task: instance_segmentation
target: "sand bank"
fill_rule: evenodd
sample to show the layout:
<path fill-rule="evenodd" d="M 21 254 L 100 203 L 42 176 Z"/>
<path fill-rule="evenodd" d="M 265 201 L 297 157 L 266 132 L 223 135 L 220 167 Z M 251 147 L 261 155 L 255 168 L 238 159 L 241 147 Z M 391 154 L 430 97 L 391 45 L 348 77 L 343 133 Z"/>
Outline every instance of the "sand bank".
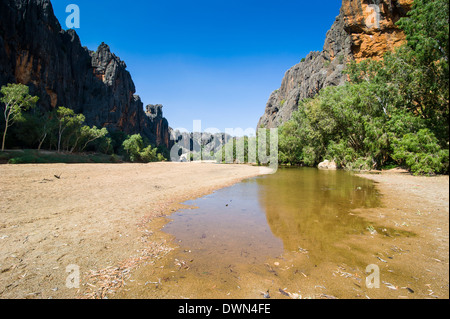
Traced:
<path fill-rule="evenodd" d="M 149 164 L 92 164 L 10 165 L 0 165 L 0 298 L 74 298 L 84 294 L 89 276 L 99 275 L 101 269 L 114 270 L 125 262 L 134 262 L 144 258 L 152 258 L 164 252 L 164 243 L 158 243 L 157 247 L 148 247 L 146 238 L 151 235 L 143 225 L 154 218 L 176 210 L 181 202 L 211 193 L 215 190 L 266 172 L 263 168 L 246 165 L 220 165 L 209 163 L 153 163 Z M 80 289 L 67 289 L 68 276 L 77 275 L 69 265 L 79 266 L 80 280 Z M 69 286 L 76 286 L 70 277 Z M 89 287 L 95 292 L 97 287 Z"/>

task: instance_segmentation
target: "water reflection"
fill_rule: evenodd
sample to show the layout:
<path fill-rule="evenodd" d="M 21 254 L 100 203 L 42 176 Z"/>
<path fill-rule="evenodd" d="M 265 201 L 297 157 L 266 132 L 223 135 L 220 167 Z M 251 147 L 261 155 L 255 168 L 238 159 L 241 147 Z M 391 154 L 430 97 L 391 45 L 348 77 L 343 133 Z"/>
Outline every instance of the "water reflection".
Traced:
<path fill-rule="evenodd" d="M 174 235 L 183 247 L 188 248 L 195 253 L 206 255 L 210 260 L 219 260 L 224 263 L 247 262 L 255 263 L 264 261 L 265 258 L 278 255 L 283 252 L 283 242 L 273 234 L 267 222 L 265 211 L 260 205 L 259 196 L 259 185 L 255 178 L 219 191 L 203 198 L 184 203 L 198 208 L 190 210 L 182 210 L 170 216 L 174 220 L 166 226 L 164 231 Z"/>
<path fill-rule="evenodd" d="M 368 224 L 365 220 L 351 213 L 352 208 L 375 207 L 380 203 L 373 182 L 342 171 L 322 171 L 315 169 L 300 168 L 279 169 L 277 174 L 255 178 L 217 192 L 197 200 L 185 203 L 199 207 L 192 210 L 183 210 L 171 215 L 173 221 L 165 227 L 165 231 L 174 235 L 183 247 L 192 251 L 196 258 L 204 258 L 215 263 L 229 264 L 234 263 L 261 263 L 268 257 L 278 256 L 285 251 L 296 251 L 307 248 L 310 257 L 317 259 L 330 258 L 336 254 L 341 256 L 345 253 L 337 244 L 349 234 L 359 234 L 365 232 Z"/>
<path fill-rule="evenodd" d="M 373 183 L 368 180 L 354 176 L 347 172 L 341 171 L 325 171 L 305 168 L 299 169 L 287 169 L 282 169 L 275 175 L 256 180 L 259 186 L 258 198 L 266 214 L 268 223 L 274 235 L 282 239 L 286 251 L 297 251 L 301 249 L 307 249 L 311 256 L 321 259 L 332 254 L 340 254 L 344 253 L 335 245 L 350 234 L 360 234 L 367 231 L 368 222 L 352 213 L 352 209 L 361 208 L 377 207 L 380 203 L 378 194 Z"/>

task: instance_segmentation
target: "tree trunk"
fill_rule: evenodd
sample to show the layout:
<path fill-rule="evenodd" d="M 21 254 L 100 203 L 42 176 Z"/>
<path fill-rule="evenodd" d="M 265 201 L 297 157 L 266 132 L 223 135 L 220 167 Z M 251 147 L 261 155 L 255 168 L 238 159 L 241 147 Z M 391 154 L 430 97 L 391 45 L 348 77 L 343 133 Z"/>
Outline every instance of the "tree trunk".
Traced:
<path fill-rule="evenodd" d="M 61 141 L 63 130 L 61 121 L 60 120 L 59 126 L 58 139 L 57 152 L 60 153 L 60 147 Z"/>
<path fill-rule="evenodd" d="M 5 147 L 6 134 L 7 132 L 8 126 L 6 125 L 3 136 L 2 145 L 2 151 L 4 151 Z"/>
<path fill-rule="evenodd" d="M 45 133 L 43 137 L 40 141 L 38 148 L 38 150 L 39 152 L 47 136 L 47 133 Z"/>
<path fill-rule="evenodd" d="M 77 138 L 74 145 L 71 150 L 70 153 L 73 153 L 75 150 L 77 146 L 78 142 L 80 138 L 81 137 L 77 137 Z"/>
<path fill-rule="evenodd" d="M 58 143 L 57 150 L 58 154 L 60 151 L 60 147 L 61 137 L 61 133 L 60 132 L 58 139 Z"/>
<path fill-rule="evenodd" d="M 6 136 L 8 128 L 9 121 L 10 117 L 10 113 L 8 113 L 8 115 L 6 117 L 5 124 L 5 128 L 3 136 L 2 145 L 2 152 L 4 151 L 5 147 Z M 6 116 L 6 113 L 5 114 Z"/>

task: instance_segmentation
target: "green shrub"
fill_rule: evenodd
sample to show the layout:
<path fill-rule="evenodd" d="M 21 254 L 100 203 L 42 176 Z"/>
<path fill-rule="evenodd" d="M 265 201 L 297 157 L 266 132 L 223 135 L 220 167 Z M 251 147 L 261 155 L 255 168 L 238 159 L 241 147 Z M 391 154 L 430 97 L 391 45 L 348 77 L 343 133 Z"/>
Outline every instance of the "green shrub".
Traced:
<path fill-rule="evenodd" d="M 400 165 L 403 165 L 410 169 L 415 175 L 430 175 L 438 173 L 447 173 L 449 165 L 449 150 L 441 148 L 435 135 L 428 129 L 423 129 L 416 133 L 410 133 L 406 134 L 400 139 L 394 142 L 394 152 L 392 156 Z"/>
<path fill-rule="evenodd" d="M 165 160 L 164 156 L 160 153 L 158 153 L 158 149 L 154 148 L 150 145 L 145 145 L 143 138 L 140 134 L 136 134 L 128 137 L 123 143 L 123 148 L 126 152 L 129 158 L 133 162 L 142 162 L 146 163 L 150 162 L 163 161 Z"/>
<path fill-rule="evenodd" d="M 140 159 L 140 153 L 143 147 L 143 140 L 141 135 L 139 134 L 134 134 L 136 135 L 129 136 L 123 143 L 123 147 L 124 149 L 127 153 L 129 158 L 132 162 L 139 161 Z"/>
<path fill-rule="evenodd" d="M 43 163 L 48 163 L 48 161 L 44 158 L 38 156 L 38 155 L 26 152 L 24 155 L 17 156 L 12 158 L 8 161 L 8 164 L 24 164 Z"/>
<path fill-rule="evenodd" d="M 139 153 L 139 155 L 142 161 L 145 162 L 153 162 L 158 161 L 158 157 L 157 150 L 156 148 L 152 148 L 151 146 L 147 146 L 143 151 Z"/>

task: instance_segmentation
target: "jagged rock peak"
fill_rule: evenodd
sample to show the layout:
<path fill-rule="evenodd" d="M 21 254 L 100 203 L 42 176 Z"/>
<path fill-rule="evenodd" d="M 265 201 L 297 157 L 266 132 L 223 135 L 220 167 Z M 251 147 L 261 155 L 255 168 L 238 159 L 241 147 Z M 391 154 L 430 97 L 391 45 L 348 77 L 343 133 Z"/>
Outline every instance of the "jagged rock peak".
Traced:
<path fill-rule="evenodd" d="M 148 117 L 154 118 L 163 117 L 163 110 L 162 112 L 163 105 L 159 104 L 153 105 L 154 104 L 150 104 L 146 106 L 146 113 Z"/>
<path fill-rule="evenodd" d="M 65 106 L 85 115 L 87 124 L 91 126 L 106 127 L 110 130 L 119 130 L 129 134 L 143 134 L 153 143 L 170 147 L 168 120 L 161 118 L 148 117 L 145 113 L 141 99 L 137 95 L 134 83 L 125 63 L 113 53 L 107 44 L 101 43 L 96 51 L 90 51 L 81 45 L 80 39 L 74 30 L 63 30 L 54 13 L 50 0 L 0 0 L 0 86 L 10 83 L 21 83 L 29 86 L 31 94 L 39 96 L 39 107 L 46 110 L 61 106 Z"/>

